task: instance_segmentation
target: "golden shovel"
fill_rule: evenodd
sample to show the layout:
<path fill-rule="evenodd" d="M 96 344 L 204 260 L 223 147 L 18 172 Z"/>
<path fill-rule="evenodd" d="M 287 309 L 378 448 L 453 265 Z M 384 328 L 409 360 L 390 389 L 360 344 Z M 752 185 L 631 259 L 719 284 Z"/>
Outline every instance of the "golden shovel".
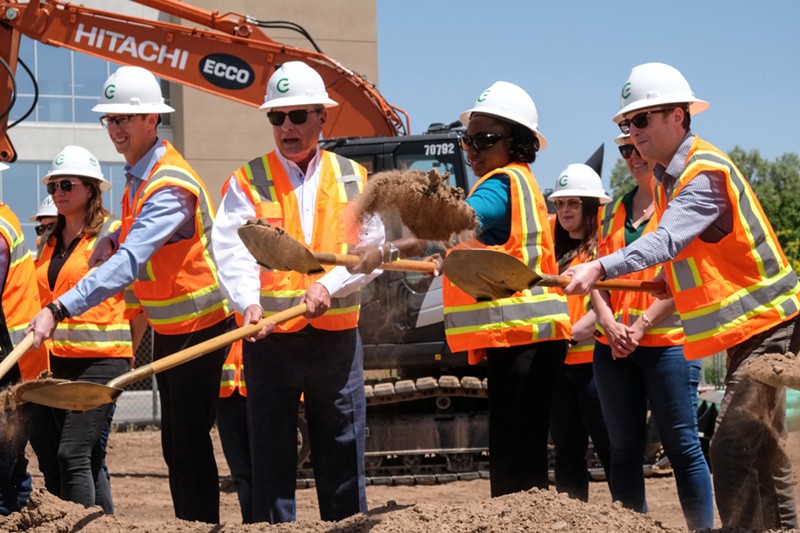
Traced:
<path fill-rule="evenodd" d="M 299 304 L 286 310 L 264 318 L 256 324 L 249 324 L 195 345 L 116 377 L 105 385 L 82 381 L 65 381 L 29 388 L 24 385 L 37 385 L 35 381 L 24 384 L 16 392 L 18 400 L 30 402 L 61 409 L 84 411 L 112 402 L 122 393 L 124 387 L 161 372 L 168 370 L 237 341 L 251 336 L 270 323 L 278 324 L 304 314 L 307 308 L 306 304 Z"/>
<path fill-rule="evenodd" d="M 467 250 L 454 250 L 445 257 L 442 266 L 442 271 L 451 281 L 465 292 L 477 300 L 482 301 L 510 296 L 516 293 L 534 286 L 565 287 L 571 282 L 571 277 L 542 274 L 535 272 L 517 258 L 499 251 L 484 249 L 471 249 Z M 663 292 L 666 288 L 666 284 L 662 282 L 623 280 L 597 281 L 594 287 L 599 289 L 647 292 Z"/>

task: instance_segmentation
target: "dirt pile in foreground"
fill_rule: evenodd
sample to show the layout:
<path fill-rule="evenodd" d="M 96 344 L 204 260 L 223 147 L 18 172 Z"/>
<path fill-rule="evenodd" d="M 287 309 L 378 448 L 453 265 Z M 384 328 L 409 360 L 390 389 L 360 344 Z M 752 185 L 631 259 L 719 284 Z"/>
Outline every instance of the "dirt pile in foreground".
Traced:
<path fill-rule="evenodd" d="M 218 533 L 231 532 L 270 531 L 280 532 L 395 533 L 422 532 L 426 533 L 484 531 L 511 532 L 546 531 L 623 532 L 654 532 L 677 531 L 663 526 L 649 517 L 623 509 L 618 504 L 610 505 L 586 504 L 549 491 L 532 491 L 469 504 L 451 505 L 418 504 L 401 506 L 390 502 L 363 515 L 355 516 L 338 523 L 309 521 L 271 526 L 265 524 L 251 525 L 236 524 L 219 526 L 176 520 L 171 520 L 158 526 L 130 524 L 103 514 L 98 507 L 86 509 L 79 505 L 63 501 L 38 488 L 33 494 L 28 506 L 24 511 L 0 519 L 0 531 L 108 533 L 135 531 L 140 532 L 153 532 L 157 531 Z"/>

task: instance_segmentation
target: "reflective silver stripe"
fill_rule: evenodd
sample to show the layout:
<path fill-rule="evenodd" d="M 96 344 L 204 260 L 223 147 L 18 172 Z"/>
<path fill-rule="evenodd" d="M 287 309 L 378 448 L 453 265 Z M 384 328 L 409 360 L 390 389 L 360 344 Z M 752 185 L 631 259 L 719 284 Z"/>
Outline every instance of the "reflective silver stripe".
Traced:
<path fill-rule="evenodd" d="M 610 234 L 618 207 L 623 202 L 621 197 L 614 202 L 601 207 L 600 215 L 601 219 L 600 223 L 601 239 L 607 238 Z"/>
<path fill-rule="evenodd" d="M 336 178 L 338 184 L 342 185 L 346 195 L 346 201 L 352 201 L 360 194 L 362 178 L 357 169 L 355 162 L 338 154 L 331 152 L 325 152 L 331 159 L 330 161 L 333 167 Z"/>
<path fill-rule="evenodd" d="M 669 329 L 682 328 L 682 323 L 678 313 L 672 313 L 656 324 L 654 324 L 654 328 L 648 331 L 648 333 L 661 333 Z M 631 326 L 638 320 L 641 315 L 641 313 L 637 311 L 630 311 L 628 314 L 627 324 L 625 325 Z M 615 320 L 619 323 L 623 323 L 622 311 L 615 312 Z"/>
<path fill-rule="evenodd" d="M 9 327 L 9 334 L 13 345 L 16 346 L 24 339 L 25 335 L 24 331 L 28 324 L 23 324 L 15 328 Z"/>
<path fill-rule="evenodd" d="M 694 257 L 689 257 L 686 259 L 673 261 L 671 264 L 674 274 L 674 280 L 677 285 L 675 289 L 678 292 L 698 287 L 703 283 L 695 263 Z"/>
<path fill-rule="evenodd" d="M 445 316 L 445 326 L 447 330 L 459 328 L 491 329 L 490 324 L 505 324 L 510 327 L 555 320 L 558 315 L 567 315 L 567 305 L 562 301 L 556 300 L 555 294 L 553 299 L 544 299 L 533 302 L 524 298 L 514 298 L 485 302 L 492 305 L 478 304 L 474 306 L 464 306 L 471 308 L 461 310 L 457 307 L 449 308 Z"/>
<path fill-rule="evenodd" d="M 267 167 L 268 164 L 266 155 L 252 160 L 244 166 L 249 170 L 249 174 L 251 185 L 254 186 L 260 198 L 255 198 L 256 202 L 273 201 L 272 192 L 274 185 L 269 169 Z"/>
<path fill-rule="evenodd" d="M 53 341 L 56 343 L 76 343 L 99 344 L 104 343 L 127 344 L 131 344 L 131 337 L 128 325 L 110 326 L 84 325 L 78 325 L 66 323 L 59 323 L 53 335 Z"/>
<path fill-rule="evenodd" d="M 138 307 L 141 305 L 139 300 L 135 295 L 133 287 L 129 286 L 123 291 L 124 295 L 124 300 L 127 307 Z"/>
<path fill-rule="evenodd" d="M 225 364 L 223 368 L 221 376 L 221 386 L 235 386 L 235 365 L 229 364 Z"/>
<path fill-rule="evenodd" d="M 262 291 L 260 297 L 260 305 L 265 312 L 271 314 L 282 311 L 294 306 L 299 305 L 302 301 L 303 294 L 292 296 L 277 296 L 268 294 L 273 291 Z M 360 301 L 359 292 L 355 292 L 342 298 L 331 298 L 330 310 L 346 309 L 358 306 Z"/>
<path fill-rule="evenodd" d="M 199 291 L 191 295 L 184 295 L 177 301 L 171 303 L 167 301 L 141 300 L 141 304 L 149 320 L 155 323 L 174 322 L 169 319 L 176 319 L 202 316 L 225 306 L 225 298 L 220 289 L 216 287 L 210 290 Z"/>
<path fill-rule="evenodd" d="M 794 299 L 788 298 L 779 304 L 783 311 L 784 316 L 791 316 L 795 314 L 798 310 L 798 302 Z"/>
<path fill-rule="evenodd" d="M 2 226 L 11 237 L 10 256 L 10 263 L 9 268 L 15 265 L 29 255 L 29 250 L 23 239 L 21 234 L 19 234 L 9 222 L 4 219 L 0 218 L 0 226 Z"/>
<path fill-rule="evenodd" d="M 543 230 L 537 223 L 534 193 L 529 183 L 522 172 L 518 170 L 509 168 L 503 168 L 510 176 L 516 178 L 516 180 L 511 179 L 511 187 L 516 187 L 520 194 L 519 203 L 519 217 L 524 222 L 526 255 L 527 259 L 526 265 L 535 269 L 538 256 L 537 241 L 531 239 Z"/>
<path fill-rule="evenodd" d="M 764 280 L 756 285 L 742 290 L 728 298 L 692 312 L 682 314 L 682 322 L 687 337 L 708 333 L 712 334 L 719 331 L 729 329 L 748 319 L 759 315 L 776 307 L 782 307 L 782 296 L 786 299 L 792 299 L 800 290 L 800 282 L 791 267 L 787 266 L 779 277 Z"/>

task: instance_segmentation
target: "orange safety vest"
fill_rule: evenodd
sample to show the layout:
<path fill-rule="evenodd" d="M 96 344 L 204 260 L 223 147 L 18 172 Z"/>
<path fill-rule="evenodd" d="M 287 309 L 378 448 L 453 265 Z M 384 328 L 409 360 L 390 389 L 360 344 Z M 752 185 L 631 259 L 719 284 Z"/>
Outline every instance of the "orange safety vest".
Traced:
<path fill-rule="evenodd" d="M 478 363 L 482 358 L 482 349 L 492 347 L 506 347 L 550 340 L 570 339 L 571 325 L 565 296 L 556 288 L 536 286 L 506 298 L 478 302 L 462 291 L 444 275 L 443 285 L 444 320 L 447 342 L 452 351 L 469 351 L 470 363 Z M 454 248 L 483 248 L 505 252 L 519 259 L 537 273 L 554 274 L 558 273 L 545 201 L 528 165 L 513 163 L 506 167 L 496 169 L 482 177 L 475 185 L 470 194 L 483 182 L 497 174 L 509 175 L 511 192 L 511 229 L 509 239 L 502 245 L 487 246 L 475 238 Z"/>
<path fill-rule="evenodd" d="M 694 177 L 706 171 L 724 175 L 725 188 L 732 211 L 733 230 L 718 242 L 708 243 L 699 238 L 694 239 L 672 260 L 665 265 L 667 277 L 686 335 L 685 354 L 688 359 L 697 359 L 734 346 L 795 316 L 800 312 L 800 281 L 790 265 L 760 204 L 748 183 L 734 163 L 721 150 L 695 136 L 685 166 L 669 199 L 666 195 L 663 185 L 656 180 L 655 187 L 656 210 L 660 217 L 667 208 L 669 200 L 677 195 Z"/>
<path fill-rule="evenodd" d="M 40 311 L 42 307 L 38 292 L 30 293 L 36 282 L 35 266 L 29 250 L 25 243 L 19 220 L 7 205 L 0 203 L 0 234 L 9 245 L 10 260 L 2 295 L 2 307 L 10 337 L 13 345 L 18 345 L 25 336 L 24 331 L 34 316 Z M 18 364 L 22 378 L 26 381 L 35 379 L 42 371 L 49 370 L 48 349 L 43 345 L 36 349 L 31 349 L 19 360 Z"/>
<path fill-rule="evenodd" d="M 348 244 L 356 243 L 355 225 L 345 207 L 362 191 L 367 179 L 367 171 L 357 163 L 332 152 L 321 151 L 319 186 L 316 201 L 312 241 L 309 247 L 312 252 L 347 253 Z M 233 173 L 241 189 L 253 203 L 257 217 L 265 219 L 271 226 L 283 228 L 289 235 L 300 242 L 305 242 L 297 199 L 292 185 L 275 151 L 249 162 Z M 266 317 L 299 304 L 306 290 L 320 278 L 323 274 L 307 275 L 299 273 L 261 270 L 260 304 Z M 325 314 L 310 321 L 304 317 L 298 317 L 276 326 L 276 331 L 284 333 L 298 331 L 310 323 L 315 328 L 325 330 L 345 330 L 357 327 L 360 309 L 360 290 L 341 298 L 331 298 L 331 307 Z M 325 266 L 326 273 L 334 266 Z"/>
<path fill-rule="evenodd" d="M 196 196 L 195 231 L 192 237 L 162 246 L 141 269 L 133 285 L 133 293 L 152 328 L 158 333 L 169 335 L 201 330 L 218 323 L 230 315 L 227 300 L 221 291 L 211 244 L 211 231 L 214 215 L 214 208 L 205 186 L 186 161 L 169 142 L 163 141 L 167 150 L 154 166 L 148 178 L 138 189 L 131 206 L 128 186 L 125 190 L 122 209 L 123 218 L 120 242 L 123 242 L 133 223 L 147 201 L 153 194 L 165 187 L 178 187 Z M 126 303 L 131 310 L 136 304 L 126 292 Z"/>
<path fill-rule="evenodd" d="M 133 357 L 131 336 L 129 322 L 124 318 L 125 306 L 122 290 L 120 292 L 78 316 L 68 318 L 57 324 L 50 346 L 52 355 L 75 358 Z M 116 231 L 122 224 L 118 221 L 107 216 L 100 230 L 95 236 L 83 236 L 59 272 L 54 289 L 51 291 L 48 278 L 48 273 L 57 238 L 53 235 L 48 238 L 35 262 L 39 293 L 43 306 L 55 300 L 77 284 L 80 279 L 85 276 L 88 270 L 88 261 L 96 243 L 105 236 Z"/>
<path fill-rule="evenodd" d="M 246 397 L 246 382 L 245 382 L 242 346 L 243 341 L 240 340 L 233 343 L 230 348 L 228 356 L 223 366 L 220 387 L 220 397 L 225 398 L 230 397 L 234 391 L 238 389 L 239 394 Z"/>
<path fill-rule="evenodd" d="M 621 197 L 612 202 L 601 207 L 599 214 L 598 233 L 598 256 L 605 256 L 625 247 L 625 229 L 626 211 Z M 630 326 L 654 303 L 655 298 L 646 292 L 622 291 L 610 291 L 610 301 L 611 309 L 617 322 Z M 642 346 L 652 347 L 681 345 L 686 341 L 677 310 L 645 333 L 639 343 Z M 661 269 L 660 264 L 643 270 L 624 275 L 619 278 L 636 281 L 650 281 L 657 276 Z M 643 235 L 652 232 L 657 228 L 659 216 L 652 216 L 643 229 Z M 602 328 L 598 323 L 597 328 L 602 335 L 596 339 L 606 345 L 608 341 Z"/>
<path fill-rule="evenodd" d="M 576 344 L 569 347 L 566 358 L 565 364 L 580 364 L 589 363 L 593 361 L 594 341 L 594 337 L 590 337 L 582 340 Z M 591 308 L 590 295 L 567 295 L 566 297 L 571 324 L 574 325 L 588 313 Z M 594 259 L 594 253 L 591 258 L 582 254 L 577 256 L 570 262 L 569 267 L 571 267 Z"/>

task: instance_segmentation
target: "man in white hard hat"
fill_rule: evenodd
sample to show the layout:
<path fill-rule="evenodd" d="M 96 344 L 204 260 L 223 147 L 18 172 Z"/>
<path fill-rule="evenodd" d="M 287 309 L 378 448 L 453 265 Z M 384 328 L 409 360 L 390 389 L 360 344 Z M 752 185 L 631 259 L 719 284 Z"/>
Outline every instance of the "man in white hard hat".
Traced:
<path fill-rule="evenodd" d="M 295 520 L 298 406 L 303 392 L 321 517 L 325 521 L 339 520 L 367 509 L 364 472 L 365 404 L 363 377 L 363 350 L 357 328 L 359 312 L 359 288 L 375 275 L 351 274 L 343 267 L 328 268 L 323 275 L 305 275 L 294 272 L 261 271 L 237 235 L 238 228 L 252 218 L 264 218 L 316 252 L 342 252 L 357 239 L 350 236 L 344 206 L 358 195 L 366 180 L 366 170 L 353 161 L 318 148 L 318 140 L 328 116 L 326 109 L 339 104 L 329 98 L 320 74 L 302 62 L 286 62 L 269 78 L 265 100 L 260 109 L 266 111 L 278 149 L 243 166 L 230 176 L 212 234 L 215 254 L 220 264 L 220 278 L 234 308 L 243 315 L 246 325 L 302 302 L 309 306 L 305 315 L 272 328 L 265 328 L 243 345 L 247 385 L 247 410 L 253 471 L 252 488 L 253 521 L 277 523 Z M 360 227 L 358 238 L 361 245 L 383 242 L 385 232 L 377 216 Z"/>
<path fill-rule="evenodd" d="M 158 138 L 157 128 L 161 114 L 175 111 L 164 103 L 159 84 L 151 72 L 139 67 L 121 67 L 106 80 L 99 103 L 92 110 L 101 114 L 100 119 L 117 151 L 125 157 L 127 182 L 122 201 L 122 228 L 117 241 L 98 242 L 98 258 L 108 258 L 97 270 L 49 305 L 36 316 L 28 329 L 35 333 L 35 345 L 52 336 L 57 322 L 69 316 L 79 315 L 132 284 L 131 317 L 142 311 L 154 331 L 153 360 L 158 359 L 226 332 L 234 323 L 220 286 L 209 239 L 215 210 L 203 182 L 171 144 Z M 221 371 L 227 349 L 220 349 L 156 376 L 161 404 L 162 451 L 169 470 L 169 482 L 176 516 L 181 519 L 215 523 L 219 522 L 219 483 L 210 432 L 216 416 Z"/>
<path fill-rule="evenodd" d="M 798 527 L 791 463 L 783 447 L 786 438 L 784 390 L 753 381 L 741 364 L 769 353 L 799 352 L 800 342 L 800 282 L 783 253 L 776 236 L 748 182 L 725 153 L 690 132 L 690 116 L 706 110 L 708 103 L 695 97 L 682 74 L 669 65 L 650 63 L 634 67 L 622 90 L 620 110 L 614 119 L 642 156 L 654 165 L 654 198 L 660 227 L 615 253 L 564 272 L 574 278 L 566 290 L 572 293 L 586 292 L 594 282 L 663 263 L 668 291 L 674 298 L 686 335 L 685 356 L 694 360 L 727 349 L 728 358 L 726 388 L 710 450 L 717 507 L 724 527 L 760 530 Z"/>

